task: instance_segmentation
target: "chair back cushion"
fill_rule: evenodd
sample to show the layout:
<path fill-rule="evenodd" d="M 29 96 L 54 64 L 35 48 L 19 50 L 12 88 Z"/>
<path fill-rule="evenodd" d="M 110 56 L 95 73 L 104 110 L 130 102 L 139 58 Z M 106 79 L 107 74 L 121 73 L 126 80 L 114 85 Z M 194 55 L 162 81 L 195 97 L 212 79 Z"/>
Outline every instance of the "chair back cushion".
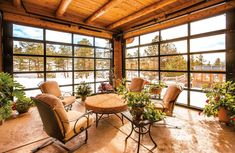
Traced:
<path fill-rule="evenodd" d="M 170 85 L 167 90 L 163 98 L 164 107 L 171 112 L 173 111 L 174 105 L 179 95 L 182 91 L 182 88 L 180 86 L 176 85 Z"/>
<path fill-rule="evenodd" d="M 129 90 L 131 91 L 129 92 L 141 92 L 141 91 L 144 87 L 144 83 L 145 83 L 144 79 L 140 78 L 133 78 L 131 82 Z"/>
<path fill-rule="evenodd" d="M 42 93 L 46 93 L 51 94 L 57 97 L 63 96 L 61 95 L 61 91 L 57 82 L 55 81 L 48 81 L 41 83 L 39 86 L 39 87 Z"/>
<path fill-rule="evenodd" d="M 41 94 L 37 96 L 36 97 L 35 99 L 42 103 L 47 104 L 49 107 L 50 111 L 52 111 L 54 116 L 55 116 L 56 122 L 58 125 L 63 136 L 65 136 L 65 133 L 70 130 L 69 120 L 66 112 L 62 103 L 60 99 L 53 95 L 49 94 Z M 48 124 L 47 126 L 50 125 L 54 129 L 57 127 L 53 127 L 54 125 L 49 122 L 51 116 L 41 116 L 43 123 Z M 41 110 L 38 108 L 40 115 L 41 114 L 40 111 L 42 112 L 44 110 Z M 38 104 L 37 106 L 38 107 Z"/>

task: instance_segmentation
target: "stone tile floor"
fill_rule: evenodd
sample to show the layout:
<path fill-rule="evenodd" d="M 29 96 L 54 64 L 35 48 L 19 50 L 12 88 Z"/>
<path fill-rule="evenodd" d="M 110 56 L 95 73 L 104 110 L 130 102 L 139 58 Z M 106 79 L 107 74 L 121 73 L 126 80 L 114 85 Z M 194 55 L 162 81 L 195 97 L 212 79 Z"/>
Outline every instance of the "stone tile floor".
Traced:
<path fill-rule="evenodd" d="M 215 118 L 208 118 L 198 115 L 198 111 L 188 109 L 180 107 L 176 107 L 174 113 L 176 117 L 168 117 L 166 120 L 167 123 L 181 127 L 180 129 L 156 125 L 151 130 L 153 138 L 157 142 L 158 147 L 152 150 L 153 145 L 148 135 L 144 135 L 141 139 L 140 153 L 219 153 L 233 153 L 235 149 L 235 128 L 227 126 L 218 122 Z M 126 120 L 124 120 L 124 125 L 122 125 L 120 120 L 115 115 L 111 115 L 108 117 L 105 116 L 99 123 L 99 125 L 96 129 L 95 124 L 89 129 L 89 134 L 88 143 L 80 147 L 79 149 L 74 152 L 79 153 L 133 153 L 137 151 L 137 144 L 138 136 L 134 131 L 132 135 L 126 143 L 125 140 L 131 129 L 130 123 Z M 44 142 L 48 137 L 43 130 L 39 115 L 36 108 L 31 108 L 29 112 L 21 115 L 17 115 L 12 119 L 6 121 L 0 128 L 0 152 L 21 153 L 25 153 L 29 152 L 36 147 Z M 44 152 L 56 153 L 65 152 L 63 149 L 55 145 L 51 145 L 39 151 L 39 153 Z M 84 139 L 84 134 L 79 135 L 66 145 L 69 147 L 73 147 L 75 145 L 79 145 Z M 73 107 L 73 109 L 83 112 L 85 111 L 84 106 L 77 103 Z"/>

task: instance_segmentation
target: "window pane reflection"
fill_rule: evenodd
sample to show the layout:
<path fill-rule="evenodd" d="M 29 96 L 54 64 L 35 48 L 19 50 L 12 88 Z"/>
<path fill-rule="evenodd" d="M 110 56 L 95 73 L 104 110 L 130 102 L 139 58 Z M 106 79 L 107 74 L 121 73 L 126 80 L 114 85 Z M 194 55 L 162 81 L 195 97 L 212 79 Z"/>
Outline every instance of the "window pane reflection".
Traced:
<path fill-rule="evenodd" d="M 138 55 L 138 48 L 134 48 L 130 49 L 126 49 L 126 57 L 137 57 Z"/>
<path fill-rule="evenodd" d="M 190 60 L 191 70 L 202 71 L 225 71 L 225 53 L 214 53 L 212 54 L 198 54 L 192 55 L 190 56 Z"/>
<path fill-rule="evenodd" d="M 109 40 L 110 39 L 96 38 L 95 39 L 95 46 L 107 48 L 111 48 L 111 44 Z"/>
<path fill-rule="evenodd" d="M 96 62 L 96 69 L 110 69 L 110 60 L 101 59 L 97 59 Z"/>
<path fill-rule="evenodd" d="M 13 24 L 13 37 L 17 37 L 24 38 L 32 39 L 43 40 L 43 29 L 37 28 L 26 26 L 19 25 Z"/>
<path fill-rule="evenodd" d="M 126 69 L 138 69 L 138 59 L 126 59 Z"/>
<path fill-rule="evenodd" d="M 217 16 L 201 20 L 193 22 L 192 22 L 190 26 L 191 26 L 191 34 L 194 35 L 192 34 L 197 34 L 213 31 L 224 29 L 226 28 L 226 14 L 222 14 L 222 15 Z M 209 26 L 206 26 L 207 25 Z"/>
<path fill-rule="evenodd" d="M 159 79 L 158 72 L 146 71 L 140 71 L 140 77 L 143 78 L 148 81 L 154 83 L 154 82 L 158 82 Z"/>
<path fill-rule="evenodd" d="M 92 59 L 87 59 L 77 58 L 79 59 L 74 59 L 75 66 L 74 64 L 75 70 L 94 70 L 94 60 Z"/>
<path fill-rule="evenodd" d="M 173 38 L 183 37 L 188 35 L 188 31 L 187 24 L 183 25 L 182 25 L 166 29 L 161 31 L 161 39 L 164 40 L 175 39 Z"/>
<path fill-rule="evenodd" d="M 56 73 L 46 73 L 47 80 L 53 80 L 55 81 L 60 85 L 72 84 L 72 72 L 60 72 Z"/>
<path fill-rule="evenodd" d="M 96 57 L 101 58 L 111 58 L 111 51 L 107 49 L 101 49 L 97 48 L 96 51 Z"/>
<path fill-rule="evenodd" d="M 221 35 L 210 36 L 206 37 L 191 39 L 190 42 L 190 50 L 191 52 L 208 51 L 225 49 L 225 34 L 221 34 Z"/>
<path fill-rule="evenodd" d="M 23 54 L 38 55 L 43 55 L 44 51 L 43 47 L 43 43 L 28 42 L 24 41 L 13 41 L 13 53 L 16 54 Z"/>
<path fill-rule="evenodd" d="M 96 71 L 96 81 L 108 81 L 109 79 L 109 71 Z"/>
<path fill-rule="evenodd" d="M 160 54 L 164 55 L 165 54 L 174 54 L 183 53 L 187 53 L 187 41 L 185 40 L 183 41 L 179 41 L 167 43 L 164 43 L 160 45 L 160 52 L 161 50 Z"/>
<path fill-rule="evenodd" d="M 141 58 L 140 61 L 140 69 L 143 70 L 157 70 L 158 68 L 158 58 L 154 57 L 152 58 Z"/>
<path fill-rule="evenodd" d="M 161 75 L 161 80 L 165 82 L 167 85 L 176 84 L 174 83 L 181 85 L 183 87 L 187 87 L 187 74 L 182 72 L 162 72 Z"/>
<path fill-rule="evenodd" d="M 63 45 L 47 44 L 46 47 L 46 53 L 47 55 L 60 56 L 72 56 L 72 46 Z"/>
<path fill-rule="evenodd" d="M 225 82 L 226 78 L 225 74 L 221 74 L 209 73 L 191 73 L 191 88 L 197 89 L 201 89 L 203 85 L 208 85 L 210 87 L 213 83 L 218 82 Z"/>
<path fill-rule="evenodd" d="M 89 46 L 93 46 L 93 37 L 86 36 L 82 35 L 76 35 L 75 33 L 74 38 L 74 44 L 85 45 Z"/>
<path fill-rule="evenodd" d="M 162 70 L 187 70 L 187 56 L 185 55 L 181 55 L 177 56 L 165 56 L 160 58 L 160 64 L 161 64 L 160 66 Z"/>
<path fill-rule="evenodd" d="M 201 108 L 205 108 L 203 107 L 207 104 L 206 102 L 207 98 L 205 93 L 193 91 L 190 91 L 190 104 L 191 106 L 195 106 Z"/>
<path fill-rule="evenodd" d="M 154 56 L 158 55 L 158 45 L 149 45 L 151 46 L 140 47 L 140 56 Z"/>
<path fill-rule="evenodd" d="M 126 78 L 127 80 L 131 80 L 136 77 L 138 77 L 138 71 L 126 71 Z"/>
<path fill-rule="evenodd" d="M 126 47 L 130 47 L 134 46 L 139 45 L 139 37 L 137 36 L 138 37 L 134 37 L 126 39 Z"/>
<path fill-rule="evenodd" d="M 74 80 L 76 84 L 79 83 L 84 82 L 82 81 L 87 82 L 94 82 L 94 72 L 92 71 L 88 71 L 90 72 L 75 72 L 74 75 L 74 79 L 76 80 Z"/>
<path fill-rule="evenodd" d="M 140 36 L 140 44 L 145 44 L 149 43 L 158 42 L 159 40 L 159 32 L 157 32 L 159 31 L 155 32 L 143 35 Z"/>
<path fill-rule="evenodd" d="M 21 84 L 26 88 L 37 88 L 39 83 L 43 81 L 44 79 L 44 74 L 42 73 L 28 73 L 26 74 L 15 74 L 13 75 L 14 79 L 15 80 Z"/>
<path fill-rule="evenodd" d="M 89 47 L 74 47 L 74 56 L 81 57 L 94 57 L 94 49 Z"/>
<path fill-rule="evenodd" d="M 47 71 L 51 71 L 62 70 L 72 70 L 72 59 L 70 58 L 59 58 L 59 57 L 57 58 L 47 57 Z"/>
<path fill-rule="evenodd" d="M 14 56 L 13 59 L 13 71 L 15 72 L 32 71 L 43 71 L 44 65 L 43 57 L 39 57 L 23 56 Z"/>
<path fill-rule="evenodd" d="M 73 34 L 70 33 L 62 32 L 51 30 L 46 29 L 46 40 L 49 41 L 59 42 L 66 43 L 70 43 L 72 42 L 71 39 L 72 41 L 71 37 L 72 39 L 71 35 Z"/>

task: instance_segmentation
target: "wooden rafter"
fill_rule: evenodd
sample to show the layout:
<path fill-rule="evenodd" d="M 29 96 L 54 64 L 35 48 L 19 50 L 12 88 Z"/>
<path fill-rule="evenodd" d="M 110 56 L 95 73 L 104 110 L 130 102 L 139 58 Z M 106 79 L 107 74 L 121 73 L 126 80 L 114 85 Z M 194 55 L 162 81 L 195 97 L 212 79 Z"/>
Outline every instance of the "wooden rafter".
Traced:
<path fill-rule="evenodd" d="M 124 39 L 130 38 L 135 36 L 143 34 L 148 33 L 162 29 L 168 28 L 170 27 L 179 25 L 194 21 L 202 19 L 215 15 L 223 13 L 227 11 L 235 8 L 235 1 L 233 0 L 223 4 L 212 7 L 205 10 L 199 11 L 192 14 L 186 15 L 188 16 L 183 16 L 174 20 L 170 20 L 163 23 L 151 26 L 147 28 L 139 29 L 134 31 L 126 32 L 124 35 Z"/>
<path fill-rule="evenodd" d="M 92 22 L 101 16 L 114 7 L 124 1 L 125 0 L 112 0 L 110 1 L 104 5 L 95 12 L 89 17 L 85 20 L 85 24 L 86 23 L 88 24 Z"/>
<path fill-rule="evenodd" d="M 13 0 L 13 6 L 16 6 L 14 7 L 20 8 L 21 6 L 21 0 Z"/>
<path fill-rule="evenodd" d="M 113 29 L 122 25 L 136 19 L 141 17 L 145 15 L 153 12 L 164 7 L 173 3 L 179 0 L 163 0 L 165 1 L 161 1 L 154 4 L 146 7 L 141 10 L 126 17 L 112 24 L 107 27 L 109 29 Z"/>
<path fill-rule="evenodd" d="M 60 4 L 57 10 L 56 11 L 56 16 L 62 16 L 66 11 L 69 5 L 72 1 L 73 0 L 61 0 Z"/>

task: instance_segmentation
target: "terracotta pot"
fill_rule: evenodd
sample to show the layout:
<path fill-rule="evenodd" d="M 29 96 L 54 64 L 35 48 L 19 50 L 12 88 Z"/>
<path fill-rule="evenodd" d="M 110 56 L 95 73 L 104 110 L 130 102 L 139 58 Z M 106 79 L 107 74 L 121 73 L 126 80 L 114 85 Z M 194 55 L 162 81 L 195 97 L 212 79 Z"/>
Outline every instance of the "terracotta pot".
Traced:
<path fill-rule="evenodd" d="M 220 107 L 218 113 L 218 117 L 220 122 L 229 123 L 230 119 L 229 115 L 228 114 L 228 110 L 224 107 Z"/>
<path fill-rule="evenodd" d="M 86 96 L 82 96 L 81 99 L 82 102 L 85 102 L 86 98 Z"/>
<path fill-rule="evenodd" d="M 161 94 L 162 90 L 162 88 L 154 87 L 153 87 L 150 89 L 150 93 L 153 94 Z"/>
<path fill-rule="evenodd" d="M 16 109 L 19 114 L 21 114 L 25 113 L 29 111 L 30 107 L 26 107 L 21 109 Z"/>
<path fill-rule="evenodd" d="M 133 120 L 139 121 L 143 118 L 142 117 L 144 111 L 144 107 L 132 107 L 130 111 L 131 114 L 133 118 Z"/>
<path fill-rule="evenodd" d="M 3 119 L 4 120 L 0 120 L 0 126 L 3 125 L 3 124 L 5 120 Z"/>

